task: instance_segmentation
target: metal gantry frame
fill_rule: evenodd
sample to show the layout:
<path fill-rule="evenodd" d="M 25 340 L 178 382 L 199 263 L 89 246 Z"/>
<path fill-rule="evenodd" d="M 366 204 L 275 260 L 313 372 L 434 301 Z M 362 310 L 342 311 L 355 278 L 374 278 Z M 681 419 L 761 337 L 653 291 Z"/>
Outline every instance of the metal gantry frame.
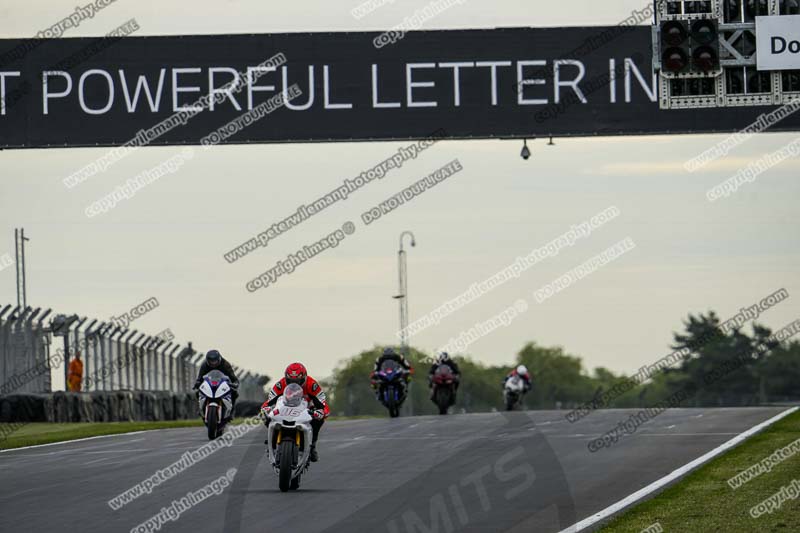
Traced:
<path fill-rule="evenodd" d="M 740 21 L 726 21 L 726 13 L 729 0 L 655 0 L 655 17 L 652 37 L 653 55 L 653 68 L 659 72 L 659 104 L 662 109 L 683 109 L 772 105 L 784 105 L 800 99 L 800 91 L 784 90 L 783 81 L 784 71 L 757 71 L 769 76 L 770 91 L 751 93 L 747 91 L 748 76 L 757 66 L 755 46 L 753 53 L 748 56 L 737 50 L 736 45 L 742 39 L 751 39 L 755 44 L 756 32 L 756 20 L 746 22 L 744 13 L 746 0 L 739 0 Z M 720 70 L 705 76 L 699 76 L 691 74 L 665 74 L 662 69 L 660 24 L 672 20 L 682 20 L 695 21 L 705 19 L 716 20 L 719 24 Z M 673 80 L 707 80 L 711 82 L 714 94 L 680 95 L 673 95 Z M 734 68 L 742 68 L 744 93 L 734 93 L 728 90 L 727 73 Z M 780 16 L 782 12 L 785 0 L 768 0 L 767 5 L 767 16 Z M 697 2 L 710 4 L 711 9 L 710 13 L 687 12 L 685 5 Z M 673 14 L 668 13 L 668 5 L 680 2 L 681 12 Z"/>

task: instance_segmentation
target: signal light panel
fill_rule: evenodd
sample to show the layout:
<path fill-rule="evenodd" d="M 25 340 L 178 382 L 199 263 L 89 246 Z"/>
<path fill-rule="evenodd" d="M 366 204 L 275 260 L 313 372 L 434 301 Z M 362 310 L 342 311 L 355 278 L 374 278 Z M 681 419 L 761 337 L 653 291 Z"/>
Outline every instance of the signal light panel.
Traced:
<path fill-rule="evenodd" d="M 722 73 L 720 62 L 719 28 L 718 21 L 708 18 L 694 20 L 670 20 L 662 23 L 660 28 L 661 40 L 661 69 L 663 76 L 670 78 L 709 76 L 714 77 Z"/>
<path fill-rule="evenodd" d="M 659 100 L 661 109 L 767 105 L 781 105 L 800 98 L 800 70 L 779 72 L 759 71 L 756 65 L 756 16 L 800 15 L 800 0 L 656 0 L 656 22 L 653 28 L 653 67 L 659 74 Z"/>

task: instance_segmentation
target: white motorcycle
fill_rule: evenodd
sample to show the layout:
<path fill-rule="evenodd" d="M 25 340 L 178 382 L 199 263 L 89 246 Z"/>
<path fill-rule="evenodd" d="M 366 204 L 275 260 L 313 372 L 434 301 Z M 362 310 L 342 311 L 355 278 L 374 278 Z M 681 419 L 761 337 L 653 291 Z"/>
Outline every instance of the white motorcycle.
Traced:
<path fill-rule="evenodd" d="M 301 477 L 309 468 L 310 449 L 313 439 L 313 432 L 310 424 L 312 417 L 309 412 L 309 404 L 305 399 L 303 389 L 298 385 L 293 383 L 287 386 L 284 393 L 277 401 L 274 407 L 269 410 L 267 446 L 270 463 L 279 477 L 279 487 L 282 492 L 299 489 Z"/>
<path fill-rule="evenodd" d="M 512 411 L 516 406 L 520 404 L 525 391 L 525 385 L 521 377 L 514 375 L 509 378 L 505 383 L 504 388 L 504 396 L 505 406 L 507 411 Z"/>
<path fill-rule="evenodd" d="M 213 440 L 221 436 L 227 423 L 232 417 L 232 389 L 229 379 L 220 370 L 213 370 L 203 377 L 203 381 L 200 386 L 198 398 L 200 411 L 208 431 L 208 440 Z"/>

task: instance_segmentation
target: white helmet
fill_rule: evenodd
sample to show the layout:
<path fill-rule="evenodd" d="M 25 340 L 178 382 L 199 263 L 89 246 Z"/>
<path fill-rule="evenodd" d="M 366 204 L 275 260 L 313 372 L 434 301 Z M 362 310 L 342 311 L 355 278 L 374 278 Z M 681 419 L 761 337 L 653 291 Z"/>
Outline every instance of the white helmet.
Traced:
<path fill-rule="evenodd" d="M 437 363 L 440 364 L 450 361 L 449 353 L 445 352 L 441 352 L 437 358 Z"/>
<path fill-rule="evenodd" d="M 525 365 L 519 365 L 516 369 L 517 374 L 522 375 L 526 375 L 528 374 L 528 370 Z"/>

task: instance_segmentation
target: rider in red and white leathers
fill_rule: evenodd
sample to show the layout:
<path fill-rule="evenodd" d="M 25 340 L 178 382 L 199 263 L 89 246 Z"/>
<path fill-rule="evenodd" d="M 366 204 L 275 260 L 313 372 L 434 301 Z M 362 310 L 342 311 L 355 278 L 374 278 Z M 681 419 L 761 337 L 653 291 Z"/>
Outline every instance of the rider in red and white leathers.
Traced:
<path fill-rule="evenodd" d="M 284 377 L 273 386 L 268 395 L 268 399 L 262 406 L 262 411 L 268 411 L 269 407 L 273 406 L 289 384 L 296 383 L 302 387 L 310 407 L 309 412 L 313 418 L 311 422 L 313 434 L 313 439 L 310 451 L 310 461 L 318 461 L 316 446 L 320 430 L 325 420 L 330 415 L 330 410 L 325 392 L 316 380 L 307 374 L 305 367 L 300 363 L 293 363 L 287 367 Z"/>
<path fill-rule="evenodd" d="M 512 376 L 519 376 L 523 380 L 524 386 L 524 392 L 528 392 L 532 387 L 532 378 L 526 366 L 524 365 L 520 365 L 507 374 L 503 381 L 504 385 Z"/>

